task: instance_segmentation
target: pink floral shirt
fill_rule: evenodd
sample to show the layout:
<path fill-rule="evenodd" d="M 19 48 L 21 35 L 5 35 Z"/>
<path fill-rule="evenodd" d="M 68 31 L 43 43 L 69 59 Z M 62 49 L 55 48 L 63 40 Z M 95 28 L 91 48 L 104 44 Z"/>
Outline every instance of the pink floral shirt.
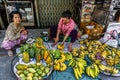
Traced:
<path fill-rule="evenodd" d="M 61 18 L 58 25 L 58 29 L 60 30 L 62 34 L 66 35 L 70 35 L 70 33 L 75 27 L 75 23 L 73 19 L 70 19 L 69 23 L 65 24 L 63 24 L 62 19 L 63 18 Z"/>

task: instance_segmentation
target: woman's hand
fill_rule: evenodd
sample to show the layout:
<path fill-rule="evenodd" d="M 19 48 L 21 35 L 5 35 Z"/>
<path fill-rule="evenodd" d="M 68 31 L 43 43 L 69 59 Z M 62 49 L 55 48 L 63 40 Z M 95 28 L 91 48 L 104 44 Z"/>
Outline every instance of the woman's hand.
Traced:
<path fill-rule="evenodd" d="M 23 26 L 20 30 L 20 33 L 22 33 L 25 29 Z"/>
<path fill-rule="evenodd" d="M 27 30 L 23 30 L 21 33 L 21 34 L 26 35 L 28 34 L 28 31 Z"/>
<path fill-rule="evenodd" d="M 64 45 L 64 42 L 62 42 L 61 45 Z"/>
<path fill-rule="evenodd" d="M 55 39 L 55 43 L 56 43 L 60 40 L 59 39 L 57 36 Z"/>

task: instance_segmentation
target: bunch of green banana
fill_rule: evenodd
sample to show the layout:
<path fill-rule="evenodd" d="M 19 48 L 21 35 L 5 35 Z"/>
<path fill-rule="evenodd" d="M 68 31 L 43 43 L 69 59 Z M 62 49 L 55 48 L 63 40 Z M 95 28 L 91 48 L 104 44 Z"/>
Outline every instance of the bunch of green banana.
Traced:
<path fill-rule="evenodd" d="M 74 73 L 75 76 L 77 80 L 80 78 L 78 77 L 82 77 L 83 72 L 84 74 L 85 66 L 87 65 L 86 61 L 81 58 L 74 58 L 72 59 L 71 59 L 68 65 L 69 66 L 73 67 Z"/>
<path fill-rule="evenodd" d="M 65 59 L 69 61 L 70 60 L 73 58 L 72 54 L 70 53 L 65 53 Z"/>
<path fill-rule="evenodd" d="M 93 64 L 87 67 L 86 70 L 87 75 L 93 77 L 94 78 L 98 76 L 100 71 L 98 67 L 94 62 Z"/>
<path fill-rule="evenodd" d="M 73 66 L 74 74 L 77 80 L 80 78 L 78 77 L 82 77 L 82 75 L 84 72 L 85 68 L 84 67 L 86 66 L 86 62 L 80 62 L 76 61 L 76 64 L 74 68 Z"/>
<path fill-rule="evenodd" d="M 76 63 L 75 59 L 73 57 L 69 62 L 68 66 L 74 67 Z"/>

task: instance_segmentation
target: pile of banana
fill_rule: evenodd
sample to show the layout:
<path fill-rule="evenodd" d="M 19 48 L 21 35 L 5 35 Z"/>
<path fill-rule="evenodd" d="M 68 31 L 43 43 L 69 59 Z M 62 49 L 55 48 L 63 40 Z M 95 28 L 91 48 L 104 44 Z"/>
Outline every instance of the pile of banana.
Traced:
<path fill-rule="evenodd" d="M 100 64 L 98 65 L 100 70 L 103 71 L 114 74 L 116 74 L 120 71 L 119 70 L 113 67 L 102 65 L 104 64 Z"/>
<path fill-rule="evenodd" d="M 88 52 L 85 47 L 86 46 L 80 46 L 80 48 L 74 48 L 72 51 L 72 55 L 75 57 L 79 57 L 84 59 L 85 57 L 88 53 Z"/>
<path fill-rule="evenodd" d="M 87 64 L 85 60 L 81 58 L 75 58 L 71 59 L 68 65 L 69 66 L 73 67 L 75 78 L 76 76 L 76 80 L 78 80 L 80 76 L 81 78 L 82 76 L 82 75 L 85 71 L 85 67 Z"/>
<path fill-rule="evenodd" d="M 61 54 L 61 58 L 59 59 L 55 59 L 54 62 L 54 69 L 60 71 L 65 71 L 67 68 L 66 64 L 64 63 L 65 59 L 65 56 L 63 52 Z"/>
<path fill-rule="evenodd" d="M 98 66 L 94 63 L 93 64 L 87 67 L 86 69 L 86 73 L 87 75 L 92 77 L 93 78 L 97 77 L 98 76 L 100 71 Z"/>

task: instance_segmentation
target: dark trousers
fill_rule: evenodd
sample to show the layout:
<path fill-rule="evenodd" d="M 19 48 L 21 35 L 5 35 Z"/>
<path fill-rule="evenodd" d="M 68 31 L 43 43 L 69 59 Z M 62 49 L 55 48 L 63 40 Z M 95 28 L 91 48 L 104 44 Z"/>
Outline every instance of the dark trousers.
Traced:
<path fill-rule="evenodd" d="M 73 29 L 75 30 L 72 30 L 69 36 L 70 38 L 71 36 L 71 41 L 72 43 L 76 41 L 77 37 L 77 32 L 78 34 L 77 30 Z M 55 26 L 51 27 L 50 28 L 50 38 L 55 38 L 57 33 L 57 27 Z M 62 33 L 62 35 L 63 35 L 63 34 Z"/>

